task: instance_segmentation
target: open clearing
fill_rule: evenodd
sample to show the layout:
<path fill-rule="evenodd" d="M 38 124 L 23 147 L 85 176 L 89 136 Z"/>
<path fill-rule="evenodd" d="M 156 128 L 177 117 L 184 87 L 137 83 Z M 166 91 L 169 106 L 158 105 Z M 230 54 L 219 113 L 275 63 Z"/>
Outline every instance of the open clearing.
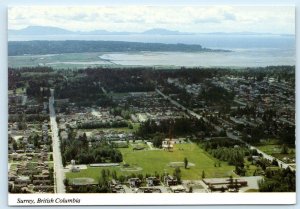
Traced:
<path fill-rule="evenodd" d="M 288 154 L 283 154 L 281 153 L 282 147 L 282 145 L 274 144 L 269 144 L 265 145 L 257 146 L 258 149 L 268 154 L 281 160 L 286 161 L 283 159 L 288 158 L 295 159 L 295 155 L 296 151 L 295 148 L 288 148 Z"/>
<path fill-rule="evenodd" d="M 180 168 L 185 166 L 184 163 L 185 162 L 171 162 L 167 165 L 174 168 L 179 167 Z M 187 166 L 188 168 L 194 166 L 195 166 L 195 164 L 190 162 L 188 162 Z"/>
<path fill-rule="evenodd" d="M 152 175 L 156 172 L 162 175 L 165 173 L 173 174 L 174 170 L 175 169 L 169 166 L 171 162 L 183 162 L 185 157 L 187 158 L 189 162 L 194 163 L 187 169 L 181 168 L 181 175 L 183 180 L 197 180 L 201 179 L 202 171 L 206 172 L 204 177 L 208 178 L 227 177 L 231 175 L 236 176 L 233 172 L 235 166 L 229 166 L 226 162 L 222 162 L 220 167 L 215 167 L 215 163 L 219 161 L 211 156 L 192 142 L 188 144 L 175 144 L 174 149 L 172 152 L 161 150 L 143 150 L 133 151 L 134 145 L 130 144 L 128 148 L 118 148 L 122 153 L 124 162 L 118 167 L 110 167 L 105 169 L 115 170 L 118 175 L 129 175 L 133 173 L 152 174 Z M 69 178 L 81 178 L 88 177 L 97 180 L 99 177 L 103 168 L 93 168 L 88 166 L 86 170 L 81 170 L 80 172 L 74 173 L 69 172 L 65 174 Z M 130 165 L 126 170 L 123 166 L 123 163 Z"/>
<path fill-rule="evenodd" d="M 95 183 L 95 180 L 92 178 L 73 178 L 71 182 L 73 183 L 71 184 L 79 185 L 83 185 L 91 183 Z"/>
<path fill-rule="evenodd" d="M 39 55 L 35 55 L 13 56 L 8 56 L 8 65 L 11 67 L 24 67 L 43 66 L 47 66 L 59 69 L 62 68 L 84 68 L 88 67 L 111 66 L 118 66 L 113 63 L 99 57 L 104 53 L 90 52 L 92 53 L 86 52 L 88 53 L 65 53 L 59 54 Z"/>

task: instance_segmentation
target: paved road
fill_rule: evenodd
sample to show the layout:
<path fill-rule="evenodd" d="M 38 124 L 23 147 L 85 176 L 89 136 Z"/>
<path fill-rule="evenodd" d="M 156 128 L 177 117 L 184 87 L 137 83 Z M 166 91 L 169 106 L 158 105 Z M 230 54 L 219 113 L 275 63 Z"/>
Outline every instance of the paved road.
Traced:
<path fill-rule="evenodd" d="M 53 103 L 54 103 L 54 96 L 52 95 L 49 99 L 49 103 L 50 121 L 52 133 L 53 158 L 54 166 L 54 184 L 55 192 L 58 193 L 65 193 L 65 186 L 63 182 L 64 178 L 65 180 L 65 175 L 62 163 L 61 153 L 60 148 L 60 144 L 58 134 L 58 130 L 55 111 Z"/>
<path fill-rule="evenodd" d="M 241 177 L 237 179 L 246 180 L 247 182 L 247 187 L 241 187 L 239 191 L 240 192 L 244 192 L 250 189 L 254 189 L 259 190 L 259 187 L 258 182 L 264 178 L 261 176 L 250 176 L 248 177 Z"/>
<path fill-rule="evenodd" d="M 156 89 L 156 92 L 166 99 L 170 101 L 172 104 L 185 111 L 191 115 L 197 118 L 197 119 L 201 119 L 202 117 L 203 121 L 208 122 L 208 120 L 204 117 L 187 108 L 177 102 L 170 97 L 161 92 L 159 89 Z"/>
<path fill-rule="evenodd" d="M 231 132 L 227 132 L 227 136 L 230 138 L 241 141 L 242 142 L 246 144 L 250 149 L 253 149 L 257 150 L 258 153 L 262 154 L 263 157 L 267 159 L 272 161 L 273 159 L 277 160 L 278 163 L 280 167 L 285 168 L 289 167 L 292 171 L 295 171 L 295 168 L 274 157 L 263 152 L 257 148 L 243 141 L 240 137 L 236 136 L 232 133 Z M 197 118 L 198 119 L 202 118 L 205 122 L 209 121 L 204 117 L 192 111 L 180 104 L 163 93 L 158 89 L 156 89 L 156 92 L 166 99 L 179 108 L 186 111 L 191 115 Z M 220 131 L 221 129 L 220 127 L 213 124 L 212 124 L 217 131 Z"/>
<path fill-rule="evenodd" d="M 190 115 L 198 119 L 202 119 L 204 122 L 208 122 L 208 119 L 187 108 L 177 102 L 168 96 L 163 93 L 158 89 L 156 89 L 156 92 L 162 96 L 166 99 L 170 101 L 171 103 L 179 108 L 180 108 L 185 111 Z M 222 128 L 212 123 L 210 124 L 213 126 L 215 130 L 219 132 L 222 131 Z"/>
<path fill-rule="evenodd" d="M 272 156 L 267 154 L 255 147 L 249 144 L 244 141 L 238 136 L 235 135 L 231 132 L 226 132 L 228 137 L 232 139 L 240 141 L 245 144 L 251 149 L 255 150 L 260 154 L 262 154 L 263 158 L 267 159 L 271 161 L 275 160 L 273 159 L 277 160 L 277 161 L 279 165 L 279 167 L 285 168 L 289 168 L 288 167 L 293 171 L 295 171 L 295 168 L 294 168 L 288 164 Z"/>

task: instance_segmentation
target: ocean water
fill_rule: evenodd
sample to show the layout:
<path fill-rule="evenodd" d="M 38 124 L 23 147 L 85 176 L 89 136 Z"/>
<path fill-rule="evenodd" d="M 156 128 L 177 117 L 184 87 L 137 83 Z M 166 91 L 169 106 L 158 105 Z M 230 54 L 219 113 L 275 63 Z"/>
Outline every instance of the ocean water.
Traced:
<path fill-rule="evenodd" d="M 261 67 L 273 65 L 295 65 L 295 59 L 293 58 L 293 54 L 289 51 L 285 50 L 263 49 L 256 48 L 246 50 L 236 49 L 232 52 L 205 52 L 201 53 L 171 52 L 152 52 L 130 53 L 111 53 L 105 54 L 99 57 L 108 60 L 112 63 L 120 65 L 133 65 L 154 66 L 152 65 L 162 66 L 166 65 L 173 66 L 180 66 L 195 67 L 199 66 L 204 67 Z"/>
<path fill-rule="evenodd" d="M 75 35 L 69 36 L 62 35 L 56 36 L 9 36 L 9 41 L 47 40 L 95 40 L 118 41 L 128 41 L 154 43 L 164 43 L 171 44 L 175 43 L 194 44 L 199 44 L 206 48 L 219 49 L 228 49 L 233 52 L 202 52 L 198 53 L 178 52 L 148 52 L 126 53 L 104 53 L 97 57 L 93 61 L 89 60 L 88 64 L 83 61 L 73 60 L 67 64 L 81 65 L 104 64 L 131 65 L 153 66 L 157 65 L 180 66 L 197 66 L 210 67 L 217 66 L 240 67 L 252 67 L 276 65 L 295 65 L 295 55 L 296 49 L 294 36 L 274 35 L 225 35 L 227 34 L 211 35 L 204 34 L 200 35 Z"/>

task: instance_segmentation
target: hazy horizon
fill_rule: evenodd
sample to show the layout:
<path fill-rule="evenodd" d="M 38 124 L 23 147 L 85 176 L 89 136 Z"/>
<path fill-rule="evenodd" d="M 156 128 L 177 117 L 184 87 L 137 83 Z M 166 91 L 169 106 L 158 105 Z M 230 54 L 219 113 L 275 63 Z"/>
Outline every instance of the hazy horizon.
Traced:
<path fill-rule="evenodd" d="M 8 29 L 13 30 L 25 28 L 29 26 L 44 26 L 57 27 L 72 31 L 79 31 L 86 32 L 100 29 L 110 31 L 142 32 L 154 28 L 161 28 L 173 31 L 177 31 L 189 33 L 214 33 L 219 32 L 230 33 L 243 32 L 284 34 L 295 34 L 295 8 L 292 6 L 192 6 L 172 6 L 168 7 L 164 6 L 108 6 L 94 7 L 88 6 L 80 7 L 76 6 L 64 7 L 39 6 L 23 7 L 10 7 L 8 11 Z"/>
<path fill-rule="evenodd" d="M 291 35 L 291 36 L 296 34 L 286 33 L 281 33 L 261 32 L 246 31 L 226 32 L 222 31 L 210 32 L 190 32 L 175 30 L 171 30 L 167 28 L 149 28 L 143 31 L 130 31 L 130 32 L 125 30 L 123 31 L 118 31 L 116 30 L 112 31 L 100 28 L 92 30 L 87 31 L 73 30 L 66 29 L 59 27 L 54 26 L 34 25 L 29 25 L 25 27 L 18 29 L 10 29 L 9 32 L 12 31 L 17 31 L 17 32 L 25 30 L 36 29 L 46 29 L 44 30 L 51 29 L 59 29 L 70 32 L 77 33 L 88 33 L 99 31 L 114 33 L 129 33 L 124 35 L 133 34 L 140 34 L 152 31 L 163 32 L 169 32 L 174 34 L 171 35 L 178 35 L 174 33 L 183 33 L 185 34 L 177 34 L 180 35 L 189 35 L 208 34 L 219 34 L 224 35 L 228 34 L 249 35 Z"/>

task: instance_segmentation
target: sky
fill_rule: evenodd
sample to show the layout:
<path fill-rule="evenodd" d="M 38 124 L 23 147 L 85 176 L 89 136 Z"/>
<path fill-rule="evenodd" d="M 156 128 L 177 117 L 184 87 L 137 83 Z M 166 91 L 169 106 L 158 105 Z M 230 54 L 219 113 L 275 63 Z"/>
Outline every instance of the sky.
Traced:
<path fill-rule="evenodd" d="M 140 32 L 154 28 L 162 28 L 184 32 L 202 33 L 213 32 L 244 32 L 273 33 L 280 34 L 282 33 L 295 34 L 295 8 L 292 6 L 144 6 L 139 5 L 135 6 L 74 6 L 70 7 L 62 6 L 31 6 L 27 7 L 17 6 L 8 9 L 8 29 L 21 29 L 30 26 L 49 26 L 58 27 L 74 31 L 87 31 L 98 30 Z"/>

